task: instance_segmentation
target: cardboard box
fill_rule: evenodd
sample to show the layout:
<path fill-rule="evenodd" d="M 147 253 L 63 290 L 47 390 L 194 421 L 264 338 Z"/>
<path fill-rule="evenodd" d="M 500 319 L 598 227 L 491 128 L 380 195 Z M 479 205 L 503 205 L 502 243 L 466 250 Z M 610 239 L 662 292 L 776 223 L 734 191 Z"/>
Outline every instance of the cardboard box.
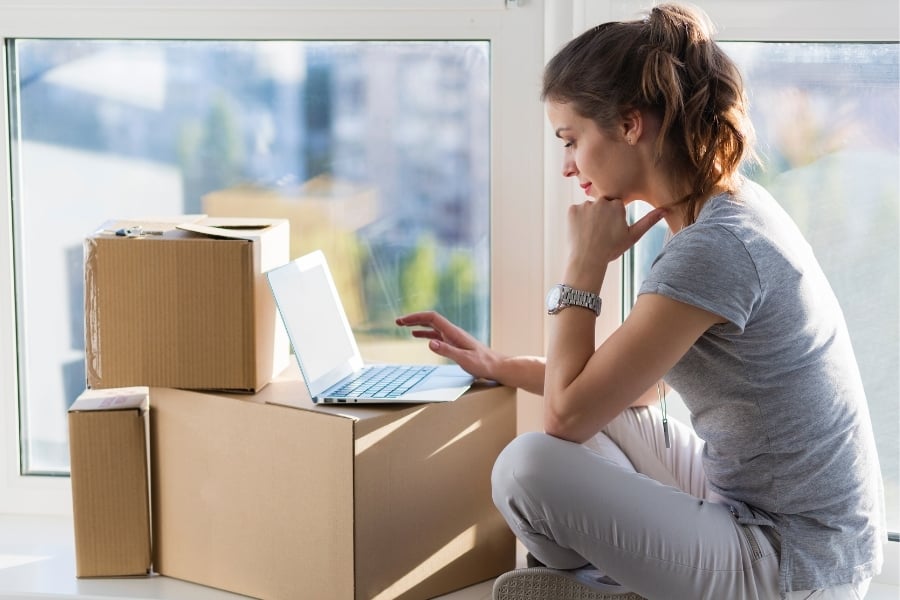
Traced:
<path fill-rule="evenodd" d="M 88 388 L 105 388 L 136 385 L 257 392 L 288 365 L 289 345 L 263 272 L 288 261 L 289 227 L 284 219 L 236 219 L 206 219 L 182 224 L 123 221 L 107 224 L 84 242 L 86 370 Z"/>
<path fill-rule="evenodd" d="M 152 388 L 151 457 L 153 464 L 154 567 L 161 574 L 255 597 L 270 599 L 366 599 L 429 598 L 482 581 L 515 567 L 514 537 L 491 501 L 490 474 L 497 455 L 515 435 L 515 390 L 502 387 L 475 388 L 453 403 L 394 406 L 318 406 L 312 404 L 295 366 L 254 396 Z"/>
<path fill-rule="evenodd" d="M 98 577 L 147 575 L 151 569 L 150 504 L 148 468 L 148 389 L 144 387 L 103 390 L 88 390 L 73 403 L 68 414 L 76 564 L 76 576 L 81 577 Z"/>

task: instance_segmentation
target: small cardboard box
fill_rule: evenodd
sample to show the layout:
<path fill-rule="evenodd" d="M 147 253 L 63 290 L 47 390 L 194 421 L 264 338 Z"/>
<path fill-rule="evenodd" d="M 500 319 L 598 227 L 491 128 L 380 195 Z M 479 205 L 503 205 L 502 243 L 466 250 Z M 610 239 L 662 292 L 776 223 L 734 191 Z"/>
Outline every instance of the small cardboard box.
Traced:
<path fill-rule="evenodd" d="M 392 406 L 318 406 L 312 404 L 295 366 L 254 396 L 152 388 L 151 449 L 153 476 L 154 569 L 161 574 L 267 600 L 304 598 L 388 600 L 434 597 L 496 576 L 515 567 L 514 538 L 491 500 L 490 474 L 497 455 L 515 435 L 515 390 L 503 387 L 474 388 L 453 403 Z"/>
<path fill-rule="evenodd" d="M 76 564 L 76 576 L 83 577 L 138 576 L 147 575 L 151 569 L 150 504 L 148 465 L 148 387 L 100 390 L 87 390 L 72 404 L 68 414 Z"/>
<path fill-rule="evenodd" d="M 288 365 L 289 344 L 263 273 L 289 260 L 289 227 L 287 221 L 276 219 L 222 219 L 200 219 L 182 224 L 123 221 L 109 223 L 84 241 L 86 370 L 88 388 L 104 388 L 139 385 L 257 392 Z"/>

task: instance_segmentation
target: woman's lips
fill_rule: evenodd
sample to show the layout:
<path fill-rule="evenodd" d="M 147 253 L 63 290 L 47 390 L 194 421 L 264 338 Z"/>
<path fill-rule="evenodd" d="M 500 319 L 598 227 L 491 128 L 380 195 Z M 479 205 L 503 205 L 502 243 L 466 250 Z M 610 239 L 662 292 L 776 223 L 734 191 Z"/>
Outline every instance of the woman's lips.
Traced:
<path fill-rule="evenodd" d="M 589 194 L 589 191 L 591 187 L 591 183 L 587 181 L 587 183 L 580 184 L 580 187 L 584 190 L 585 194 Z"/>

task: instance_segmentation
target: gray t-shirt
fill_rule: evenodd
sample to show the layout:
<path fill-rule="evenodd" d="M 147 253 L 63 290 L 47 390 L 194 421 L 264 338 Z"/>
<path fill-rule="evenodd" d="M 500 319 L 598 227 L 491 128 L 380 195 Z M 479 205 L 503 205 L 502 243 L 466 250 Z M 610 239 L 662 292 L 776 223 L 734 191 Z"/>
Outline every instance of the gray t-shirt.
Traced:
<path fill-rule="evenodd" d="M 709 328 L 665 377 L 687 404 L 696 433 L 705 441 L 703 461 L 712 489 L 732 501 L 741 523 L 774 526 L 781 538 L 781 592 L 829 587 L 870 577 L 880 571 L 885 530 L 882 482 L 865 395 L 842 311 L 809 245 L 789 217 L 762 187 L 745 180 L 737 193 L 714 196 L 703 207 L 696 222 L 675 235 L 662 250 L 639 292 L 660 294 L 722 316 L 729 322 Z"/>

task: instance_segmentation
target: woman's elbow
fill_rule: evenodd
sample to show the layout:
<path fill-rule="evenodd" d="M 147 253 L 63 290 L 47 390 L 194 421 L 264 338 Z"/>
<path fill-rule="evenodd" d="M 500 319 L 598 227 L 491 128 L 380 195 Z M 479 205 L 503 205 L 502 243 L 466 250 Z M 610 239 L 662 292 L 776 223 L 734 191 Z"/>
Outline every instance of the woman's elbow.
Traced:
<path fill-rule="evenodd" d="M 569 415 L 555 411 L 548 401 L 544 414 L 543 424 L 545 433 L 557 438 L 576 443 L 582 443 L 586 441 L 591 437 L 590 432 L 585 431 L 582 420 L 573 415 Z"/>

